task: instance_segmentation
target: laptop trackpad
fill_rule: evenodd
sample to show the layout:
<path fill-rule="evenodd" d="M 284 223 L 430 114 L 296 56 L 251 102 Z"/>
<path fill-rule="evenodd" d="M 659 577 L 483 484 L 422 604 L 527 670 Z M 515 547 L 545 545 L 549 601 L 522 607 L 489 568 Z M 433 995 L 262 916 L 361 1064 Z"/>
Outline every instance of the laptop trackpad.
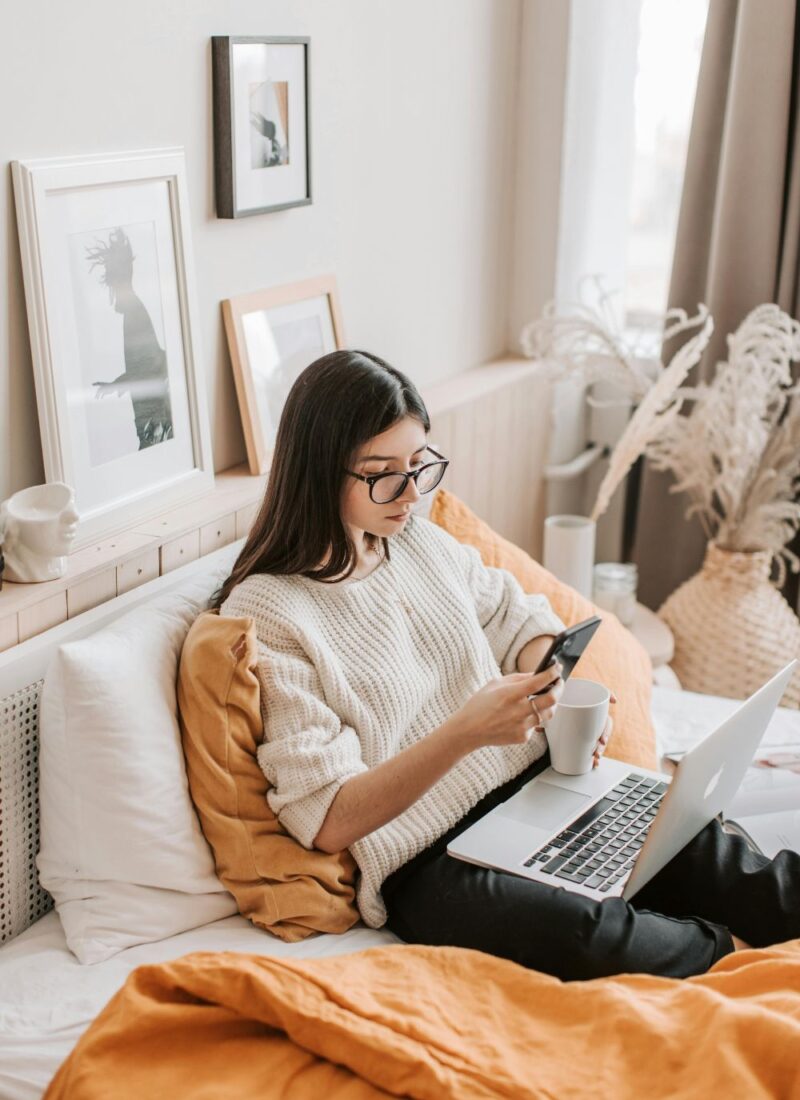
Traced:
<path fill-rule="evenodd" d="M 549 784 L 542 779 L 527 785 L 499 807 L 496 812 L 501 815 L 523 823 L 545 829 L 554 829 L 563 821 L 567 821 L 574 817 L 587 802 L 593 801 L 592 796 L 571 791 Z"/>

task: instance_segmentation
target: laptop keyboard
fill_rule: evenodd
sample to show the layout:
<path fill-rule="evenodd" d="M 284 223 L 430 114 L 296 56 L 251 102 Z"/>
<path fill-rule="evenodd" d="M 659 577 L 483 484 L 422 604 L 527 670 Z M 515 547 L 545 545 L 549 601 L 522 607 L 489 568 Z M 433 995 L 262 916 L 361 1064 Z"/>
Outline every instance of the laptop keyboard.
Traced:
<path fill-rule="evenodd" d="M 631 772 L 627 777 L 558 835 L 524 861 L 524 867 L 535 867 L 544 874 L 553 876 L 555 886 L 561 880 L 583 884 L 605 893 L 615 884 L 628 875 L 668 786 L 665 782 Z"/>

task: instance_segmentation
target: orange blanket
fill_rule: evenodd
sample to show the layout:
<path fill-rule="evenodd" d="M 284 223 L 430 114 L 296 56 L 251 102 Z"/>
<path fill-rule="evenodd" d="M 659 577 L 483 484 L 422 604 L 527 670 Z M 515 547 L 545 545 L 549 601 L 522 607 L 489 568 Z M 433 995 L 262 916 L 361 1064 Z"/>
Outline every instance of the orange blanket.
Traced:
<path fill-rule="evenodd" d="M 201 953 L 137 970 L 90 1027 L 52 1082 L 45 1100 L 193 1100 L 297 1098 L 343 1100 L 395 1096 L 458 1100 L 591 1097 L 636 1098 L 800 1098 L 800 940 L 767 949 L 730 954 L 705 975 L 682 981 L 635 975 L 568 984 L 475 951 L 398 945 L 335 958 L 294 961 L 250 955 Z"/>

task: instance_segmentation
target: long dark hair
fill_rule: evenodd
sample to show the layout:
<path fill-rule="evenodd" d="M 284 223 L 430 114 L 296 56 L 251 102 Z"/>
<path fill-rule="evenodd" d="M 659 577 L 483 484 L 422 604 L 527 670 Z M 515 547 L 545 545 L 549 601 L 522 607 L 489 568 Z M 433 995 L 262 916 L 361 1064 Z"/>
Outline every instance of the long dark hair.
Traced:
<path fill-rule="evenodd" d="M 350 576 L 357 562 L 357 550 L 341 518 L 340 507 L 345 478 L 360 446 L 408 415 L 420 421 L 426 433 L 430 430 L 429 416 L 418 390 L 404 374 L 373 354 L 354 350 L 340 350 L 317 359 L 298 376 L 290 391 L 280 419 L 268 483 L 260 510 L 230 575 L 213 598 L 213 606 L 220 607 L 235 586 L 252 574 L 301 574 L 321 582 Z M 388 539 L 381 540 L 385 557 L 389 558 Z M 368 535 L 368 544 L 375 547 L 378 537 Z M 316 567 L 328 555 L 322 568 Z"/>

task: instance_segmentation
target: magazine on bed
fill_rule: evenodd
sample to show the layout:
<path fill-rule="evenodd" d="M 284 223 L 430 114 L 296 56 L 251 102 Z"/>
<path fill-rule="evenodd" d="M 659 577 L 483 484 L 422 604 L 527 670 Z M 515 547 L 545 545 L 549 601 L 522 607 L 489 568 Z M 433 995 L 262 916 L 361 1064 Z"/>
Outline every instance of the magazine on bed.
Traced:
<path fill-rule="evenodd" d="M 786 848 L 800 852 L 800 745 L 795 748 L 786 746 L 780 749 L 760 749 L 724 817 L 727 829 L 741 834 L 765 854 L 772 857 L 780 850 Z M 679 759 L 683 752 L 666 754 L 671 759 Z"/>
<path fill-rule="evenodd" d="M 737 833 L 763 853 L 771 858 L 784 849 L 800 852 L 800 810 L 788 810 L 780 812 L 755 815 L 726 820 L 725 826 L 728 831 Z"/>
<path fill-rule="evenodd" d="M 800 714 L 795 710 L 779 707 L 766 732 L 752 764 L 724 817 L 726 828 L 741 835 L 770 857 L 785 848 L 800 851 Z M 669 698 L 661 699 L 659 689 L 653 689 L 653 713 L 663 757 L 676 762 L 695 744 L 705 736 L 715 719 L 723 718 L 740 704 L 735 701 L 705 696 L 689 692 L 671 692 Z"/>
<path fill-rule="evenodd" d="M 746 776 L 727 814 L 727 819 L 741 828 L 748 838 L 765 854 L 771 857 L 784 848 L 800 852 L 800 746 L 787 746 L 779 749 L 760 750 Z"/>

